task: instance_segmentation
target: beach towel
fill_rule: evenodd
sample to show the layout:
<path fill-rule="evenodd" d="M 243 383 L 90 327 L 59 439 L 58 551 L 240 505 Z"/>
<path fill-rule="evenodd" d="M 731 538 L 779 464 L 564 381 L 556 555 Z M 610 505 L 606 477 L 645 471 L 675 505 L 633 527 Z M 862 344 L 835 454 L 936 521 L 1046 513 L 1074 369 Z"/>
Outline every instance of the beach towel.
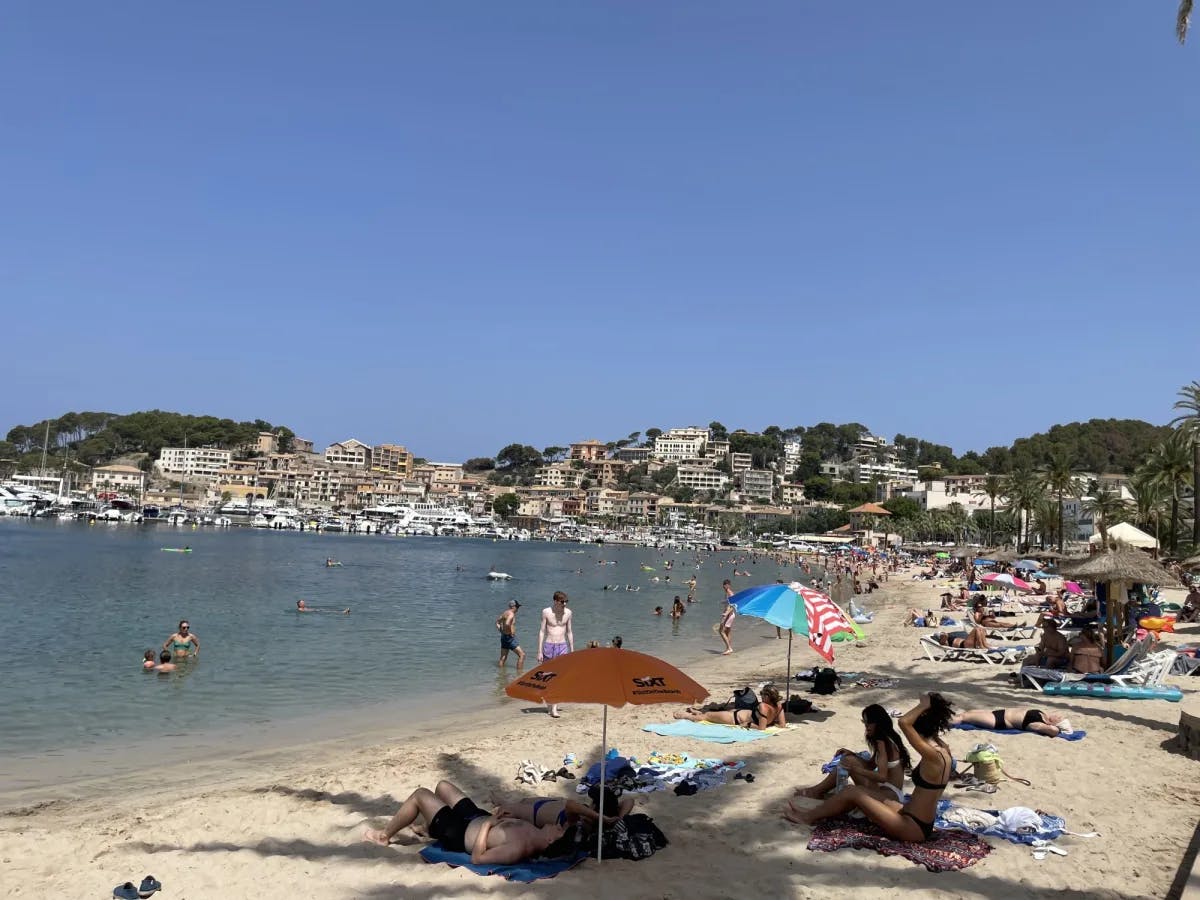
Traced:
<path fill-rule="evenodd" d="M 872 850 L 884 856 L 898 856 L 920 865 L 932 872 L 955 871 L 971 866 L 988 855 L 993 848 L 989 843 L 974 835 L 956 831 L 939 831 L 928 841 L 921 843 L 898 841 L 887 836 L 870 820 L 852 820 L 841 816 L 819 821 L 813 827 L 812 836 L 807 846 L 811 851 L 832 852 L 843 848 Z"/>
<path fill-rule="evenodd" d="M 952 830 L 1000 838 L 1014 843 L 1030 845 L 1042 841 L 1054 840 L 1064 834 L 1073 834 L 1080 837 L 1096 837 L 1095 833 L 1077 834 L 1068 831 L 1064 818 L 1043 812 L 1021 807 L 1015 807 L 1005 810 L 982 810 L 961 806 L 943 799 L 939 802 L 935 827 L 945 831 Z"/>
<path fill-rule="evenodd" d="M 1039 733 L 1020 729 L 1003 729 L 999 730 L 965 723 L 961 723 L 953 726 L 951 728 L 962 730 L 983 730 L 992 732 L 998 734 L 1037 734 Z M 1086 731 L 1080 730 L 1074 730 L 1070 733 L 1060 733 L 1054 736 L 1055 737 L 1070 741 L 1077 741 L 1082 739 L 1087 735 Z M 1049 737 L 1048 735 L 1040 735 L 1042 736 Z"/>
<path fill-rule="evenodd" d="M 430 863 L 444 863 L 453 867 L 465 868 L 479 875 L 501 875 L 507 880 L 522 883 L 529 883 L 540 879 L 551 878 L 575 866 L 588 857 L 587 853 L 582 852 L 572 857 L 534 860 L 510 865 L 472 865 L 470 854 L 463 852 L 454 852 L 444 849 L 438 842 L 424 847 L 419 854 L 424 861 Z"/>
<path fill-rule="evenodd" d="M 677 720 L 671 723 L 653 723 L 645 725 L 642 730 L 665 736 L 689 737 L 710 742 L 729 743 L 754 741 L 770 737 L 781 729 L 772 727 L 764 731 L 758 731 L 736 726 L 686 720 Z"/>

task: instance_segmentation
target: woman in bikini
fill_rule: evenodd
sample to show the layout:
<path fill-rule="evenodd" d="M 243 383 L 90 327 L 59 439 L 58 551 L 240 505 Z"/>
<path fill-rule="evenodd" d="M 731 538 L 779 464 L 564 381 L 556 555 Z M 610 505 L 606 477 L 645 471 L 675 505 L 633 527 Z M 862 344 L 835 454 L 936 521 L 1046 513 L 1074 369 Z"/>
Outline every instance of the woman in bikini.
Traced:
<path fill-rule="evenodd" d="M 767 685 L 761 689 L 760 701 L 754 708 L 728 711 L 712 711 L 706 712 L 689 707 L 685 712 L 675 714 L 673 718 L 709 722 L 715 724 L 734 725 L 761 731 L 775 725 L 786 726 L 786 715 L 781 695 L 773 686 Z"/>
<path fill-rule="evenodd" d="M 809 824 L 858 809 L 892 838 L 903 841 L 926 842 L 932 837 L 938 804 L 951 778 L 953 765 L 950 750 L 940 736 L 949 726 L 954 713 L 950 703 L 936 692 L 923 695 L 919 704 L 900 717 L 900 729 L 921 758 L 912 771 L 913 790 L 909 801 L 903 804 L 897 799 L 880 799 L 870 789 L 855 785 L 830 797 L 814 808 L 798 807 L 790 800 L 784 812 L 784 818 L 798 824 Z"/>
<path fill-rule="evenodd" d="M 841 757 L 839 767 L 857 784 L 869 789 L 875 789 L 880 797 L 901 798 L 906 769 L 911 765 L 909 755 L 886 709 L 878 704 L 872 704 L 863 709 L 861 717 L 864 725 L 866 742 L 873 752 L 869 760 L 842 747 L 835 755 Z M 822 781 L 812 786 L 796 789 L 795 794 L 821 800 L 838 785 L 840 772 L 835 770 L 828 773 Z"/>
<path fill-rule="evenodd" d="M 191 633 L 189 622 L 185 619 L 180 621 L 177 632 L 171 635 L 162 646 L 162 650 L 169 650 L 174 658 L 178 658 L 198 655 L 199 643 L 197 636 Z"/>
<path fill-rule="evenodd" d="M 936 634 L 935 638 L 940 645 L 953 648 L 966 648 L 989 649 L 985 628 L 976 625 L 969 631 L 960 631 Z"/>
<path fill-rule="evenodd" d="M 1070 644 L 1070 658 L 1069 667 L 1071 671 L 1084 674 L 1095 674 L 1103 671 L 1103 640 L 1094 624 L 1089 624 L 1083 628 L 1075 641 Z"/>
<path fill-rule="evenodd" d="M 573 800 L 553 797 L 527 797 L 510 804 L 498 804 L 495 814 L 498 819 L 509 818 L 520 819 L 539 827 L 550 825 L 569 827 L 581 821 L 593 823 L 599 819 L 600 785 L 594 785 L 588 790 L 589 806 Z M 634 797 L 620 797 L 611 788 L 604 788 L 605 827 L 611 826 L 633 810 L 635 802 Z"/>
<path fill-rule="evenodd" d="M 954 716 L 951 721 L 951 725 L 966 724 L 992 730 L 1016 730 L 1029 731 L 1052 737 L 1064 732 L 1070 732 L 1070 726 L 1064 716 L 1058 713 L 1047 713 L 1037 709 L 1023 708 L 1008 708 L 992 710 L 975 709 L 964 711 Z"/>

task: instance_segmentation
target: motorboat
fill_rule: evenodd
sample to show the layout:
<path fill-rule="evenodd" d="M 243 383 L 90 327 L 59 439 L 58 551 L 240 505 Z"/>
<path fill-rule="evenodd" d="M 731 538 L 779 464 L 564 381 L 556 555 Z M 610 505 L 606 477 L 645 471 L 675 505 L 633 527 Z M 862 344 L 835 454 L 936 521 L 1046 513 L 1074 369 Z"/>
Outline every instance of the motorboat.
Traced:
<path fill-rule="evenodd" d="M 508 573 L 491 570 L 486 575 L 488 580 L 497 581 L 512 580 L 512 576 Z"/>

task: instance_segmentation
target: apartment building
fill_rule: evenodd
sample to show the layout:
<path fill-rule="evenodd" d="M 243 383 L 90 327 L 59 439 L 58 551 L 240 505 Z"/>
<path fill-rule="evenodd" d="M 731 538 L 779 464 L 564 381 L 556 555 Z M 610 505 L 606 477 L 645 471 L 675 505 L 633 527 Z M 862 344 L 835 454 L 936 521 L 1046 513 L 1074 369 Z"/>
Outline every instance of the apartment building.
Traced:
<path fill-rule="evenodd" d="M 604 459 L 607 453 L 606 445 L 594 439 L 587 440 L 570 444 L 569 458 L 572 460 L 591 461 Z"/>
<path fill-rule="evenodd" d="M 628 497 L 627 508 L 629 518 L 641 522 L 657 522 L 660 498 L 658 494 L 647 492 L 631 492 Z"/>
<path fill-rule="evenodd" d="M 658 459 L 668 462 L 679 462 L 684 460 L 703 456 L 709 437 L 708 429 L 690 428 L 675 428 L 660 435 L 655 439 L 654 454 Z"/>
<path fill-rule="evenodd" d="M 747 471 L 751 469 L 753 465 L 752 454 L 741 452 L 733 452 L 730 457 L 730 463 L 732 471 L 735 475 L 741 472 Z"/>
<path fill-rule="evenodd" d="M 609 486 L 617 483 L 631 464 L 619 460 L 607 459 L 592 460 L 585 463 L 587 475 L 592 481 L 602 486 Z"/>
<path fill-rule="evenodd" d="M 587 516 L 622 518 L 628 515 L 628 504 L 629 492 L 613 490 L 608 488 L 594 487 L 587 490 L 585 506 Z"/>
<path fill-rule="evenodd" d="M 740 491 L 745 495 L 752 498 L 770 500 L 774 497 L 775 477 L 774 471 L 766 470 L 747 469 L 738 473 L 737 480 Z"/>
<path fill-rule="evenodd" d="M 645 463 L 651 459 L 653 452 L 652 448 L 646 447 L 626 447 L 615 450 L 615 458 L 619 460 L 633 464 Z"/>
<path fill-rule="evenodd" d="M 160 453 L 158 468 L 164 475 L 180 475 L 191 478 L 215 481 L 221 470 L 228 467 L 232 459 L 232 451 L 213 447 L 163 447 Z"/>
<path fill-rule="evenodd" d="M 94 468 L 92 472 L 92 488 L 95 493 L 123 493 L 136 496 L 142 493 L 145 483 L 145 473 L 137 467 L 125 465 L 108 465 Z"/>
<path fill-rule="evenodd" d="M 562 488 L 566 487 L 573 488 L 578 487 L 585 475 L 584 470 L 576 467 L 568 462 L 551 463 L 535 471 L 534 484 L 545 487 Z"/>
<path fill-rule="evenodd" d="M 730 442 L 727 440 L 715 440 L 711 439 L 707 441 L 706 451 L 706 455 L 717 460 L 723 459 L 730 453 Z"/>
<path fill-rule="evenodd" d="M 724 491 L 728 483 L 729 479 L 726 473 L 711 466 L 689 465 L 678 465 L 676 475 L 677 481 L 681 486 L 691 488 L 695 490 Z"/>
<path fill-rule="evenodd" d="M 334 443 L 327 447 L 324 454 L 325 462 L 329 465 L 364 470 L 371 467 L 372 450 L 370 446 L 352 438 L 346 441 Z"/>
<path fill-rule="evenodd" d="M 384 443 L 375 446 L 372 450 L 370 460 L 370 471 L 406 478 L 412 476 L 414 465 L 414 457 L 403 445 Z"/>
<path fill-rule="evenodd" d="M 786 482 L 780 486 L 780 500 L 783 505 L 790 505 L 797 504 L 803 502 L 805 498 L 804 485 Z"/>

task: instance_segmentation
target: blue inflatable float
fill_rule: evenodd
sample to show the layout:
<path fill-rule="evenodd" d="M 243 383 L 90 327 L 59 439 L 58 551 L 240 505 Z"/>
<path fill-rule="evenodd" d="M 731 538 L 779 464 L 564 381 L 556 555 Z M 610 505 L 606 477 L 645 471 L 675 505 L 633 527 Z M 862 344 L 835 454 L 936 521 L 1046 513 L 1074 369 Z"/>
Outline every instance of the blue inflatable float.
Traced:
<path fill-rule="evenodd" d="M 1157 699 L 1178 702 L 1182 699 L 1183 693 L 1177 686 L 1161 686 L 1151 687 L 1139 685 L 1123 685 L 1112 683 L 1104 683 L 1079 681 L 1046 684 L 1043 688 L 1044 693 L 1055 695 L 1069 695 L 1105 698 L 1134 699 Z"/>

